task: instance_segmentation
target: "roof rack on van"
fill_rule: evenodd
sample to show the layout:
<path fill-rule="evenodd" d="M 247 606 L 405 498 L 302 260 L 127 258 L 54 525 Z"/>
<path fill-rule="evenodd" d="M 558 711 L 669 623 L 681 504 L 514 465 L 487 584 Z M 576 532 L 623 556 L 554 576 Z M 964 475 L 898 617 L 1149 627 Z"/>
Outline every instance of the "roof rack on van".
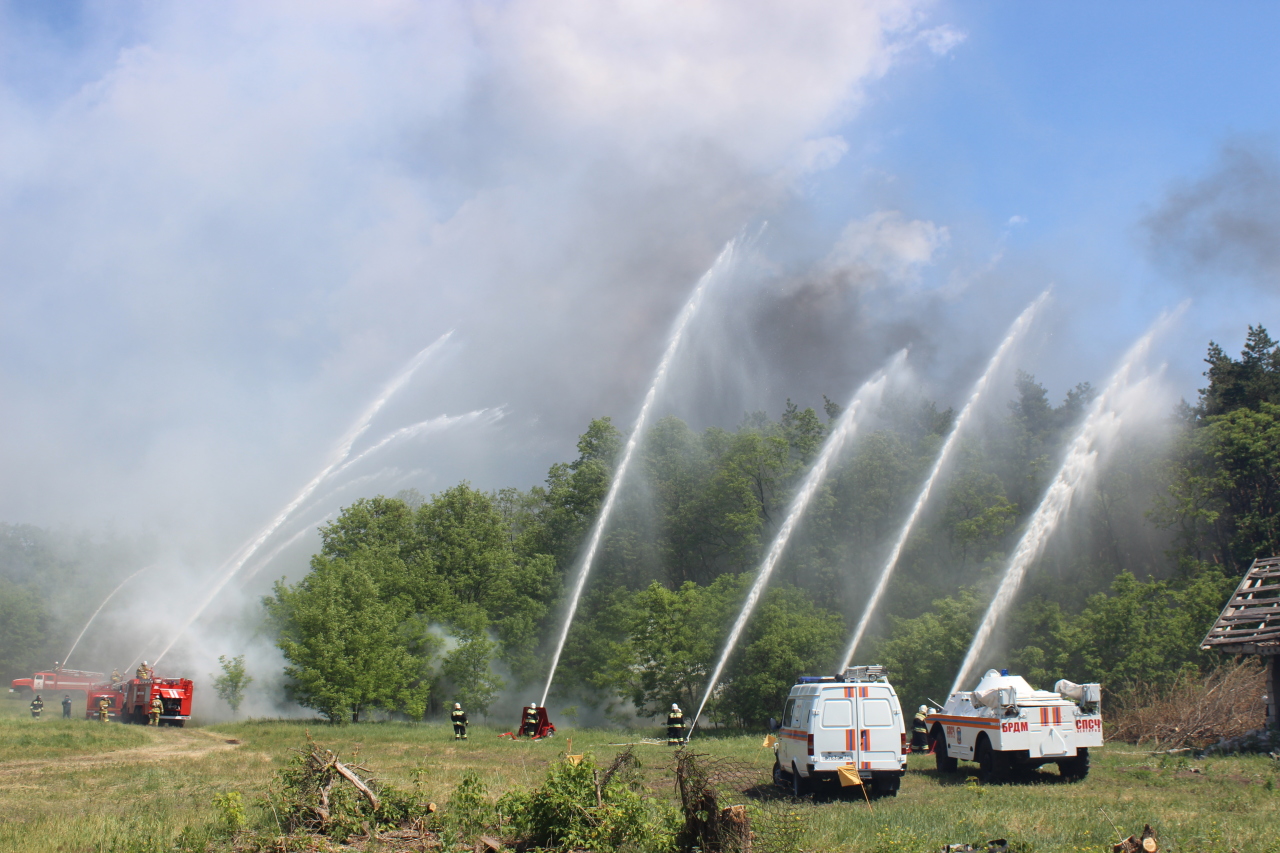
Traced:
<path fill-rule="evenodd" d="M 860 682 L 883 680 L 887 679 L 887 671 L 885 667 L 881 665 L 865 665 L 847 668 L 843 674 L 842 681 Z"/>

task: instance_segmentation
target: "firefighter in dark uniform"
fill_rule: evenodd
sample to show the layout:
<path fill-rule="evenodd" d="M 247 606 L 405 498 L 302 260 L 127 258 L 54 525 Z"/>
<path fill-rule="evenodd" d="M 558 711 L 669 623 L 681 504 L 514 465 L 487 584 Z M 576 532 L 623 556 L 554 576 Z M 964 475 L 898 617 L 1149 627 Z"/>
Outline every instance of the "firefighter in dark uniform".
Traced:
<path fill-rule="evenodd" d="M 105 696 L 100 696 L 98 703 L 98 715 L 99 721 L 105 723 L 109 721 L 109 716 L 111 704 L 110 700 Z"/>
<path fill-rule="evenodd" d="M 42 698 L 38 693 L 29 705 L 33 720 L 34 719 L 39 719 L 44 705 Z"/>
<path fill-rule="evenodd" d="M 455 736 L 455 740 L 467 739 L 467 732 L 466 730 L 468 723 L 466 712 L 462 709 L 460 703 L 455 703 L 451 715 L 451 720 L 453 725 Z"/>
<path fill-rule="evenodd" d="M 536 737 L 539 723 L 539 715 L 536 703 L 531 703 L 525 710 L 521 735 L 522 734 L 531 738 Z"/>
<path fill-rule="evenodd" d="M 160 718 L 163 711 L 163 702 L 158 695 L 152 698 L 150 706 L 149 721 L 149 725 L 155 726 L 159 727 Z"/>
<path fill-rule="evenodd" d="M 667 719 L 667 739 L 668 745 L 679 745 L 684 741 L 685 731 L 684 715 L 677 704 L 673 703 Z"/>
<path fill-rule="evenodd" d="M 911 747 L 913 752 L 922 753 L 928 750 L 928 730 L 926 719 L 928 709 L 926 705 L 921 705 L 914 717 L 913 723 Z"/>
<path fill-rule="evenodd" d="M 63 712 L 63 719 L 71 719 L 72 700 L 70 699 L 69 694 L 64 694 L 64 698 L 61 703 Z"/>

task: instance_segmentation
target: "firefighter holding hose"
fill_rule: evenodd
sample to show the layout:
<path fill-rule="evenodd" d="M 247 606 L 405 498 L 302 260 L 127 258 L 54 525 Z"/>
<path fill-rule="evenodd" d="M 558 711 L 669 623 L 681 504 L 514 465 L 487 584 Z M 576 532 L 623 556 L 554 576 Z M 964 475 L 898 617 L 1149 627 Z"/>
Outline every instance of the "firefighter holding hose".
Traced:
<path fill-rule="evenodd" d="M 160 696 L 156 695 L 151 699 L 149 718 L 149 725 L 155 726 L 159 727 L 160 718 L 163 711 L 163 703 Z"/>
<path fill-rule="evenodd" d="M 913 723 L 911 747 L 913 752 L 922 753 L 928 750 L 928 727 L 926 721 L 928 709 L 926 705 L 921 705 L 914 717 Z"/>
<path fill-rule="evenodd" d="M 667 743 L 672 746 L 681 744 L 684 740 L 685 736 L 685 726 L 683 713 L 677 704 L 673 703 L 667 719 Z"/>
<path fill-rule="evenodd" d="M 152 672 L 147 662 L 143 661 L 136 671 L 136 678 L 140 680 L 150 680 L 152 677 Z"/>
<path fill-rule="evenodd" d="M 119 684 L 124 680 L 118 669 L 113 669 L 111 677 L 111 683 L 113 686 Z"/>
<path fill-rule="evenodd" d="M 32 718 L 38 720 L 40 718 L 44 705 L 42 698 L 38 693 L 29 705 L 32 716 Z"/>
<path fill-rule="evenodd" d="M 467 739 L 467 732 L 468 718 L 460 703 L 455 703 L 451 715 L 451 720 L 453 725 L 455 736 L 455 740 Z"/>
<path fill-rule="evenodd" d="M 531 703 L 525 710 L 524 719 L 521 734 L 533 738 L 537 736 L 539 720 L 538 707 L 535 703 Z"/>
<path fill-rule="evenodd" d="M 109 715 L 111 703 L 109 699 L 105 696 L 100 696 L 98 702 L 98 718 L 100 722 L 105 723 L 109 721 Z"/>

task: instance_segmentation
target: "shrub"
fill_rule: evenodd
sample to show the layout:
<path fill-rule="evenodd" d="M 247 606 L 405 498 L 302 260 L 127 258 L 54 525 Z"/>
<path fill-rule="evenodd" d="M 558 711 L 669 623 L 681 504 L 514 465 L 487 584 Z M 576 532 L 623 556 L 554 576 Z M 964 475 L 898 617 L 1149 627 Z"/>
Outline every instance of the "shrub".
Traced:
<path fill-rule="evenodd" d="M 576 763 L 567 760 L 552 764 L 542 785 L 531 791 L 513 791 L 498 801 L 498 810 L 509 819 L 509 824 L 518 841 L 530 846 L 562 849 L 583 848 L 595 850 L 650 851 L 661 853 L 673 849 L 676 819 L 674 810 L 643 795 L 639 780 L 638 763 L 631 751 L 621 754 L 607 770 L 601 768 L 589 753 Z"/>

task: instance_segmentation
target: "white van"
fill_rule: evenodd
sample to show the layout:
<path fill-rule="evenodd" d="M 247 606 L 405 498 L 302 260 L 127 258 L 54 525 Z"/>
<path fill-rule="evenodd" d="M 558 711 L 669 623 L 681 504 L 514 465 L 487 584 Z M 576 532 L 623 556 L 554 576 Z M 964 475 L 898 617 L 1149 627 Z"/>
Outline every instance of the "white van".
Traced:
<path fill-rule="evenodd" d="M 839 770 L 853 771 L 877 793 L 895 795 L 906 767 L 908 746 L 905 721 L 898 698 L 882 666 L 859 666 L 833 677 L 801 677 L 790 690 L 781 719 L 773 727 L 776 731 L 774 781 L 799 797 L 815 785 L 839 785 Z"/>

